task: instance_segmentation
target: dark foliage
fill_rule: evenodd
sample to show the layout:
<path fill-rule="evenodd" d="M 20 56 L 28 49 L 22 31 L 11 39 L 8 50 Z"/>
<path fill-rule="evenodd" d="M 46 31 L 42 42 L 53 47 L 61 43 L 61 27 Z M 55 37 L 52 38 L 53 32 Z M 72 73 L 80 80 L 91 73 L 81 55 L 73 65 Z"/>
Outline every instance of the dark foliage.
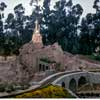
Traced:
<path fill-rule="evenodd" d="M 0 17 L 0 54 L 5 55 L 19 54 L 19 48 L 24 44 L 30 41 L 33 33 L 33 29 L 35 20 L 38 19 L 41 26 L 41 32 L 43 37 L 43 41 L 44 45 L 49 45 L 54 43 L 57 42 L 59 43 L 64 51 L 66 51 L 70 52 L 74 54 L 84 54 L 88 55 L 96 52 L 100 52 L 98 48 L 100 48 L 100 8 L 99 6 L 100 0 L 95 0 L 93 7 L 94 8 L 96 9 L 96 13 L 95 14 L 89 13 L 83 18 L 81 19 L 81 17 L 83 10 L 80 4 L 73 5 L 72 0 L 67 1 L 65 0 L 60 0 L 56 2 L 53 8 L 55 9 L 52 9 L 50 8 L 51 0 L 44 0 L 42 8 L 39 4 L 39 0 L 31 0 L 30 5 L 33 6 L 34 6 L 34 8 L 31 15 L 29 16 L 25 15 L 25 9 L 22 4 L 18 4 L 14 9 L 15 17 L 13 13 L 9 13 L 7 19 L 3 23 L 4 14 L 3 12 L 7 6 L 4 2 L 0 3 L 0 12 L 1 10 Z M 81 23 L 80 24 L 80 20 L 81 20 Z"/>

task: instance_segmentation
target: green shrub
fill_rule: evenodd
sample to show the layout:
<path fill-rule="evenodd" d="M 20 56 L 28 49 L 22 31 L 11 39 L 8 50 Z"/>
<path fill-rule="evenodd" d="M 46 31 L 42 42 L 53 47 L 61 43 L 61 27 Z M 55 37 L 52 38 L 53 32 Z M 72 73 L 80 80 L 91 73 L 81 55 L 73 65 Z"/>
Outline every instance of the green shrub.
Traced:
<path fill-rule="evenodd" d="M 21 89 L 23 90 L 28 89 L 30 85 L 28 84 L 23 84 L 25 85 L 21 85 Z"/>
<path fill-rule="evenodd" d="M 97 55 L 92 54 L 92 55 L 87 56 L 91 59 L 100 61 L 100 55 L 99 54 Z"/>
<path fill-rule="evenodd" d="M 4 92 L 5 90 L 6 84 L 0 84 L 0 92 Z"/>
<path fill-rule="evenodd" d="M 9 92 L 15 91 L 15 89 L 13 85 L 14 84 L 8 84 L 6 88 L 5 89 L 6 92 L 11 93 Z"/>

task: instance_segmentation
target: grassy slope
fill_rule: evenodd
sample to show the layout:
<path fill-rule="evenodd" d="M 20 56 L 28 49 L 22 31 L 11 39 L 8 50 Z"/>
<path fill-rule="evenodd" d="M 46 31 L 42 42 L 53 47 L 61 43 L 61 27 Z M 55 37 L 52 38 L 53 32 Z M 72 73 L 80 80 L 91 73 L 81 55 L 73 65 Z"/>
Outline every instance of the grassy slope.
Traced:
<path fill-rule="evenodd" d="M 89 59 L 100 61 L 100 55 L 89 55 L 88 58 L 91 58 Z"/>

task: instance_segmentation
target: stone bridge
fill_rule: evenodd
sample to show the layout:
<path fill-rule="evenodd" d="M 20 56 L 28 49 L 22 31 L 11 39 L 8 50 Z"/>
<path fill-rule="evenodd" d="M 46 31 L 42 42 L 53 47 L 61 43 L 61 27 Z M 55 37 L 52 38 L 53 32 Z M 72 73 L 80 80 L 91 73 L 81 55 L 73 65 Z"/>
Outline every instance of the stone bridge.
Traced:
<path fill-rule="evenodd" d="M 80 87 L 80 86 L 85 84 L 88 83 L 92 84 L 93 83 L 99 83 L 100 85 L 100 73 L 85 72 L 78 72 L 76 73 L 72 73 L 64 75 L 58 78 L 54 81 L 51 83 L 54 85 L 58 85 L 69 89 L 75 93 L 78 87 Z"/>
<path fill-rule="evenodd" d="M 49 84 L 58 85 L 70 90 L 72 91 L 70 91 L 72 94 L 76 92 L 76 89 L 82 85 L 86 84 L 87 83 L 93 84 L 92 83 L 98 84 L 99 83 L 100 85 L 100 73 L 96 73 L 83 71 L 84 72 L 78 71 L 67 71 L 65 72 L 61 72 L 51 75 L 44 79 L 39 82 L 35 82 L 34 85 L 30 85 L 32 86 L 28 89 L 14 92 L 15 93 L 7 94 L 1 94 L 0 97 L 6 97 L 13 96 L 24 93 L 25 92 L 27 92 L 38 89 L 45 86 Z"/>

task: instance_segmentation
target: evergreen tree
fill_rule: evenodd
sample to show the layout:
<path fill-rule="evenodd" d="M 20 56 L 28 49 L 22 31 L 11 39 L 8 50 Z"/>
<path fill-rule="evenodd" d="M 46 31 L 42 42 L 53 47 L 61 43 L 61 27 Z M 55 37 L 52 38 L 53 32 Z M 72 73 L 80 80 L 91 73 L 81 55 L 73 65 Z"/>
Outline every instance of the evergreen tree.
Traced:
<path fill-rule="evenodd" d="M 55 42 L 60 42 L 58 43 L 62 46 L 63 50 L 65 50 L 73 53 L 77 53 L 78 51 L 79 46 L 78 43 L 77 29 L 79 20 L 81 15 L 83 11 L 82 7 L 78 4 L 74 6 L 73 7 L 72 0 L 69 0 L 67 3 L 66 0 L 61 0 L 61 1 L 59 0 L 54 7 L 54 10 L 50 10 L 50 0 L 44 0 L 43 7 L 43 15 L 41 27 L 42 27 L 42 33 L 44 33 L 45 39 L 46 37 L 45 42 L 47 42 L 51 44 Z"/>

